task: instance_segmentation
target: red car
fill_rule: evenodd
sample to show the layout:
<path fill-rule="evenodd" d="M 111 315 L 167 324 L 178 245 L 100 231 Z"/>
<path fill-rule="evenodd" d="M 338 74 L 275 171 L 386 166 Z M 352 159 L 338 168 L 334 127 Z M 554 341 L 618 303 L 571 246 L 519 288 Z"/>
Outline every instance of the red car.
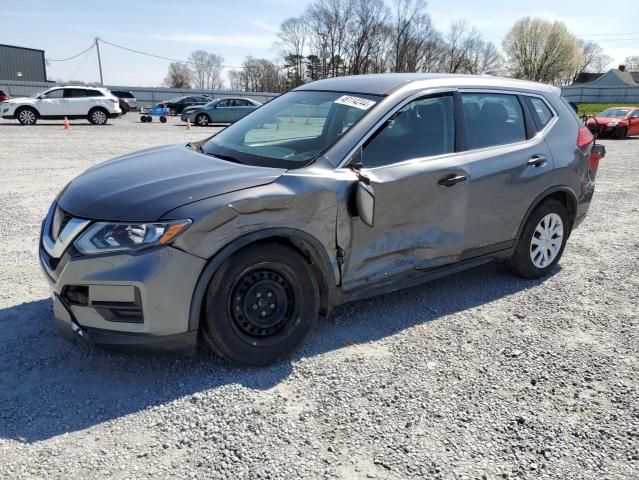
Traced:
<path fill-rule="evenodd" d="M 12 98 L 4 91 L 5 90 L 0 89 L 0 102 L 6 101 Z"/>
<path fill-rule="evenodd" d="M 612 107 L 605 110 L 587 121 L 587 126 L 593 133 L 597 132 L 599 136 L 608 136 L 619 139 L 635 135 L 639 135 L 639 107 L 628 106 L 622 107 Z"/>

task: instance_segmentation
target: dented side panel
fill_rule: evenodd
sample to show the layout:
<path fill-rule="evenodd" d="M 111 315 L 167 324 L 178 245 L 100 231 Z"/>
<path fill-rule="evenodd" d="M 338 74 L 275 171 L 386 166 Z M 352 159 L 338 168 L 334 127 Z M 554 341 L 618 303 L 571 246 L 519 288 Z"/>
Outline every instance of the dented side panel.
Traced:
<path fill-rule="evenodd" d="M 347 253 L 344 267 L 343 290 L 350 290 L 412 270 L 436 267 L 457 261 L 463 251 L 469 190 L 467 181 L 447 188 L 437 183 L 443 176 L 453 173 L 461 175 L 469 174 L 464 167 L 465 155 L 455 154 L 436 159 L 421 159 L 369 170 L 364 169 L 362 173 L 368 178 L 375 194 L 374 227 L 367 226 L 357 217 L 344 216 L 339 223 L 339 228 L 346 228 L 346 223 L 350 224 L 350 235 L 340 234 L 340 240 L 350 236 L 350 243 L 343 247 Z"/>
<path fill-rule="evenodd" d="M 257 231 L 276 228 L 286 228 L 292 232 L 299 231 L 311 236 L 321 245 L 330 262 L 336 285 L 340 284 L 340 277 L 336 249 L 336 234 L 337 200 L 336 183 L 333 170 L 323 167 L 321 161 L 318 166 L 286 173 L 271 184 L 235 192 L 204 200 L 176 209 L 168 213 L 164 218 L 192 218 L 195 225 L 175 242 L 176 247 L 205 259 L 211 258 L 224 247 L 243 236 Z"/>

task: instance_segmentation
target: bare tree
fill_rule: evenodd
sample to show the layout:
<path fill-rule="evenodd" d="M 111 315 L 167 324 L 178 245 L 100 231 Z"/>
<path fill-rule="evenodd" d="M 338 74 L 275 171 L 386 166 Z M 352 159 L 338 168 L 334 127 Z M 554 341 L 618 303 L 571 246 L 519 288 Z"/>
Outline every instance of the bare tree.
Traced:
<path fill-rule="evenodd" d="M 351 20 L 348 25 L 348 36 L 349 40 L 346 49 L 346 55 L 348 59 L 348 74 L 354 74 L 377 73 L 384 70 L 384 66 L 373 60 L 383 54 L 388 36 L 387 22 L 391 13 L 383 0 L 354 0 L 352 5 Z"/>
<path fill-rule="evenodd" d="M 567 81 L 578 67 L 581 61 L 581 52 L 577 38 L 569 32 L 564 24 L 558 21 L 552 22 L 538 18 L 525 17 L 517 21 L 504 39 L 502 45 L 507 56 L 509 71 L 513 77 L 554 84 L 563 84 Z"/>
<path fill-rule="evenodd" d="M 188 60 L 191 66 L 193 77 L 193 82 L 196 88 L 203 89 L 219 89 L 223 87 L 222 72 L 222 65 L 224 61 L 223 57 L 203 50 L 196 50 L 191 53 Z"/>
<path fill-rule="evenodd" d="M 466 20 L 461 20 L 452 24 L 443 46 L 441 58 L 441 70 L 450 73 L 460 73 L 479 74 L 495 70 L 500 62 L 500 56 L 495 45 L 490 42 L 484 41 L 480 32 L 474 27 L 470 26 Z"/>
<path fill-rule="evenodd" d="M 391 27 L 391 36 L 392 54 L 389 62 L 391 71 L 398 72 L 432 71 L 436 68 L 438 57 L 441 51 L 442 42 L 441 37 L 433 26 L 429 16 L 426 12 L 426 0 L 395 0 L 393 12 L 394 16 Z"/>
<path fill-rule="evenodd" d="M 334 77 L 344 74 L 345 56 L 347 41 L 348 27 L 353 0 L 317 0 L 307 6 L 305 16 L 308 22 L 311 40 L 319 51 L 323 62 L 323 77 L 329 76 Z"/>
<path fill-rule="evenodd" d="M 580 74 L 586 72 L 597 73 L 601 72 L 612 63 L 613 59 L 604 53 L 602 47 L 595 42 L 580 39 L 579 44 L 581 51 L 581 60 L 578 67 L 572 76 L 571 81 L 574 82 Z"/>
<path fill-rule="evenodd" d="M 169 66 L 167 75 L 164 80 L 165 85 L 171 88 L 178 88 L 187 89 L 191 88 L 191 80 L 192 72 L 188 65 L 180 62 L 172 62 Z"/>
<path fill-rule="evenodd" d="M 244 81 L 242 71 L 237 69 L 227 71 L 227 75 L 229 82 L 229 89 L 236 91 L 244 91 Z"/>
<path fill-rule="evenodd" d="M 284 90 L 286 86 L 286 79 L 282 72 L 281 68 L 271 61 L 266 59 L 256 59 L 251 56 L 247 56 L 242 64 L 242 68 L 239 72 L 238 77 L 239 83 L 243 85 L 243 90 L 248 91 L 273 92 L 279 92 Z"/>
<path fill-rule="evenodd" d="M 639 72 L 639 56 L 630 56 L 625 58 L 624 62 L 625 68 L 626 66 L 626 71 Z"/>
<path fill-rule="evenodd" d="M 304 80 L 304 50 L 308 35 L 308 26 L 303 17 L 291 17 L 282 22 L 278 35 L 280 42 L 278 46 L 285 61 L 293 70 L 291 81 L 294 87 L 302 84 Z"/>

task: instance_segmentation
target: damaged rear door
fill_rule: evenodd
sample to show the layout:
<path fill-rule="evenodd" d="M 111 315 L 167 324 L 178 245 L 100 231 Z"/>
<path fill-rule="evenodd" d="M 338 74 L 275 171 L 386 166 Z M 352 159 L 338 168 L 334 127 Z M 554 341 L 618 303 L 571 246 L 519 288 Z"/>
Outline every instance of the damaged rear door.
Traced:
<path fill-rule="evenodd" d="M 342 281 L 344 290 L 350 291 L 412 271 L 436 267 L 458 261 L 463 250 L 469 191 L 468 173 L 464 166 L 465 154 L 456 152 L 459 142 L 455 132 L 455 99 L 452 92 L 407 100 L 363 145 L 361 153 L 361 165 L 358 170 L 360 178 L 367 184 L 374 197 L 373 226 L 366 225 L 358 215 L 350 219 L 351 231 L 350 245 L 346 246 Z"/>

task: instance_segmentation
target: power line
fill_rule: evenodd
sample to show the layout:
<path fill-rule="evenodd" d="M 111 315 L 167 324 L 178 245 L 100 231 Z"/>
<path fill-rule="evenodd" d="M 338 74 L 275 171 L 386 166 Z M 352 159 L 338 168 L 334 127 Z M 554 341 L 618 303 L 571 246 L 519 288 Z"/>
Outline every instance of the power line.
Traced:
<path fill-rule="evenodd" d="M 108 45 L 128 51 L 139 54 L 168 61 L 175 62 L 184 63 L 193 65 L 197 65 L 197 63 L 186 60 L 180 60 L 172 58 L 162 56 L 141 51 L 120 45 L 109 42 L 100 38 L 97 40 Z M 225 68 L 242 68 L 242 67 L 226 65 L 220 65 L 220 67 Z"/>
<path fill-rule="evenodd" d="M 71 60 L 76 58 L 84 54 L 89 51 L 95 47 L 95 44 L 91 44 L 89 47 L 77 54 L 68 58 L 62 59 L 54 59 L 46 58 L 47 61 L 54 62 L 62 62 Z"/>

